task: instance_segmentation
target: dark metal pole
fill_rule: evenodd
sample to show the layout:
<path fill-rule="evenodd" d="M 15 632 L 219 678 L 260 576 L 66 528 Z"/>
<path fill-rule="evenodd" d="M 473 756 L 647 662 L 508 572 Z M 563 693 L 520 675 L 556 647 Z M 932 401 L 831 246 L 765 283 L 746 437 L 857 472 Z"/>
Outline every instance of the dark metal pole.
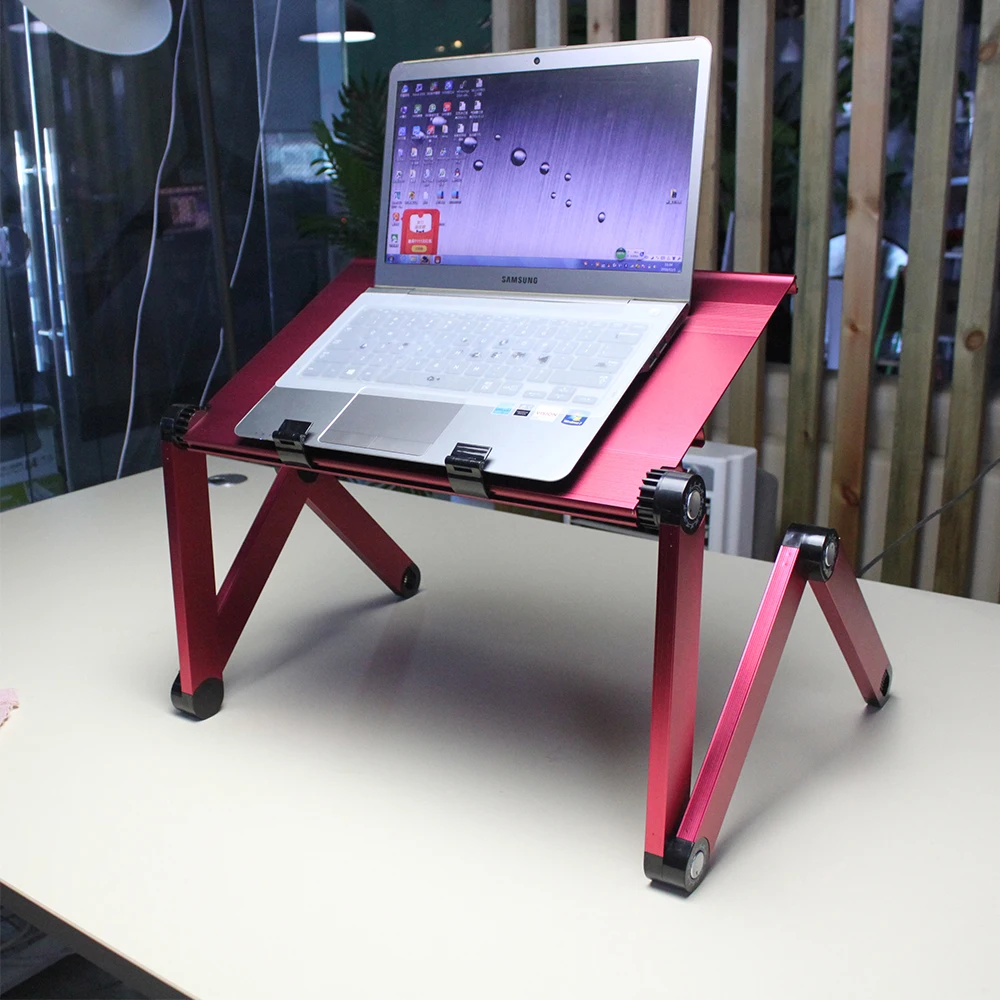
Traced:
<path fill-rule="evenodd" d="M 212 246 L 226 355 L 230 373 L 235 375 L 237 364 L 232 308 L 229 285 L 229 272 L 226 260 L 223 208 L 218 168 L 217 143 L 215 129 L 202 0 L 189 0 L 196 77 L 197 95 L 205 165 L 205 175 L 211 221 Z"/>

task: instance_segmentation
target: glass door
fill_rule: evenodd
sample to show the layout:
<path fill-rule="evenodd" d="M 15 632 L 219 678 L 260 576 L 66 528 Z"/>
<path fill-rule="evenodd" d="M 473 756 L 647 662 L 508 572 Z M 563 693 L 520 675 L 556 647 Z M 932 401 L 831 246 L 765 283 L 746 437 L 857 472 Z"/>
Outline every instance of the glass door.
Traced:
<path fill-rule="evenodd" d="M 159 465 L 158 419 L 171 402 L 198 402 L 212 367 L 219 339 L 219 317 L 190 27 L 186 24 L 181 51 L 175 130 L 157 201 L 157 243 L 137 342 L 137 321 L 154 220 L 154 184 L 167 137 L 180 0 L 173 2 L 173 26 L 166 42 L 138 57 L 99 54 L 62 37 L 31 16 L 18 0 L 0 0 L 0 381 L 5 506 L 115 477 L 128 416 L 135 358 L 134 419 L 124 473 L 136 472 Z M 251 4 L 204 4 L 217 130 L 227 260 L 232 268 L 246 216 L 258 128 L 254 17 Z M 250 230 L 234 295 L 236 365 L 244 363 L 271 335 L 262 197 Z M 223 357 L 212 391 L 230 377 L 232 354 Z"/>

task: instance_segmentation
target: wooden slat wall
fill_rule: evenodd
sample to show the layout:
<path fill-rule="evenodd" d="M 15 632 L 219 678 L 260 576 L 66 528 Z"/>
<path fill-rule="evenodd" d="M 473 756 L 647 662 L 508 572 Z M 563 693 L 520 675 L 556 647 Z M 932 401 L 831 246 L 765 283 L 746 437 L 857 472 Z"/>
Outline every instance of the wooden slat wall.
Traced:
<path fill-rule="evenodd" d="M 637 10 L 636 35 L 637 39 L 645 39 L 660 38 L 669 36 L 670 14 L 670 0 L 637 0 Z"/>
<path fill-rule="evenodd" d="M 862 501 L 877 289 L 880 276 L 884 181 L 885 145 L 888 108 L 892 0 L 867 0 L 856 8 L 849 161 L 843 306 L 830 506 L 830 524 L 840 533 L 843 553 L 855 565 L 859 551 Z"/>
<path fill-rule="evenodd" d="M 799 174 L 795 269 L 799 282 L 794 311 L 781 523 L 814 521 L 820 440 L 820 407 L 825 364 L 824 351 L 827 299 L 831 196 L 837 96 L 837 71 L 839 36 L 839 0 L 811 0 L 805 12 Z"/>
<path fill-rule="evenodd" d="M 492 51 L 497 52 L 533 47 L 535 20 L 534 0 L 492 0 L 491 13 Z"/>
<path fill-rule="evenodd" d="M 587 0 L 587 39 L 590 43 L 618 41 L 620 37 L 620 0 Z"/>
<path fill-rule="evenodd" d="M 718 266 L 719 161 L 720 153 L 721 80 L 723 42 L 723 0 L 691 0 L 689 14 L 689 34 L 707 37 L 713 46 L 713 55 L 707 116 L 695 259 L 695 268 L 714 271 Z"/>
<path fill-rule="evenodd" d="M 951 193 L 952 153 L 957 82 L 957 60 L 963 8 L 952 0 L 924 0 L 916 137 L 910 210 L 910 233 L 902 337 L 903 348 L 899 374 L 885 535 L 886 545 L 903 535 L 918 521 L 923 492 L 934 357 L 941 310 L 946 214 Z M 886 582 L 913 585 L 917 566 L 918 538 L 914 536 L 885 555 L 881 577 Z"/>
<path fill-rule="evenodd" d="M 767 271 L 770 229 L 771 177 L 771 144 L 773 97 L 774 0 L 740 0 L 737 93 L 735 214 L 734 237 L 734 270 L 756 272 Z M 763 426 L 764 340 L 762 336 L 744 363 L 729 391 L 729 442 L 761 449 Z"/>
<path fill-rule="evenodd" d="M 567 20 L 568 6 L 567 0 L 535 0 L 535 43 L 538 48 L 556 47 L 566 45 L 568 40 Z"/>
<path fill-rule="evenodd" d="M 956 328 L 955 354 L 946 451 L 943 497 L 945 501 L 957 495 L 975 476 L 979 470 L 984 408 L 984 394 L 994 302 L 997 294 L 998 238 L 1000 234 L 1000 0 L 983 0 L 976 88 L 976 100 L 966 208 L 961 277 Z M 935 590 L 955 594 L 966 594 L 971 562 L 973 524 L 977 495 L 975 491 L 942 515 L 935 576 Z"/>

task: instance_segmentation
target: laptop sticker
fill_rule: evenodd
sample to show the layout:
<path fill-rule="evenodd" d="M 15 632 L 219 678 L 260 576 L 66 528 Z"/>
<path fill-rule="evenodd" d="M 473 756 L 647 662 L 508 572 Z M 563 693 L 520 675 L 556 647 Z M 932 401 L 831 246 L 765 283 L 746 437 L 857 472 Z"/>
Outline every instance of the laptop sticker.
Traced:
<path fill-rule="evenodd" d="M 553 422 L 557 420 L 561 413 L 560 409 L 544 406 L 540 406 L 535 409 L 531 416 L 532 419 L 547 422 Z"/>

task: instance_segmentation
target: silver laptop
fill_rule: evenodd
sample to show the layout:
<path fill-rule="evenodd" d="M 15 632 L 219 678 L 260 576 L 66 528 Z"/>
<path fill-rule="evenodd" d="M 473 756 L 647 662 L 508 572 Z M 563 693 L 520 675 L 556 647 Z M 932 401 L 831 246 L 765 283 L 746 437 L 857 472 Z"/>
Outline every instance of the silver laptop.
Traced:
<path fill-rule="evenodd" d="M 691 286 L 711 52 L 708 40 L 699 37 L 515 52 L 403 63 L 391 71 L 375 287 L 362 294 L 310 347 L 236 426 L 241 437 L 270 441 L 286 420 L 296 421 L 303 446 L 440 466 L 460 443 L 481 447 L 486 473 L 552 483 L 567 477 L 633 381 L 653 364 L 684 318 Z"/>

